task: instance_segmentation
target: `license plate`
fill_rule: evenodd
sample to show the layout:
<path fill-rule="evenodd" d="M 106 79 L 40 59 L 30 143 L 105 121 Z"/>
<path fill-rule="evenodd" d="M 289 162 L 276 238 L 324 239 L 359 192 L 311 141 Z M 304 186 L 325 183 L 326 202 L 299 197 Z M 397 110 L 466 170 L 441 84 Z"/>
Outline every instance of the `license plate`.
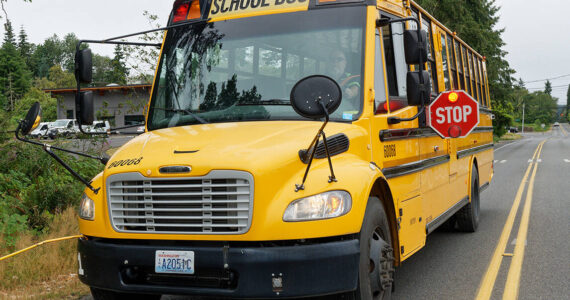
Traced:
<path fill-rule="evenodd" d="M 194 251 L 173 251 L 157 250 L 155 256 L 155 273 L 164 273 L 187 274 L 194 274 L 195 271 L 194 266 Z"/>

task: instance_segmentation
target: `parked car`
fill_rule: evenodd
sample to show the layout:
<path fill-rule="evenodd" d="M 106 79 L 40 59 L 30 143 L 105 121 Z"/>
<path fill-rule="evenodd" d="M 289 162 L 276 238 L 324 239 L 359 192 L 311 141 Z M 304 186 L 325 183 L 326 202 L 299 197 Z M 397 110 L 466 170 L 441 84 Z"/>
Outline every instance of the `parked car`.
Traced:
<path fill-rule="evenodd" d="M 94 121 L 92 125 L 88 126 L 84 126 L 84 131 L 88 133 L 110 133 L 110 128 L 111 130 L 110 123 L 107 121 Z"/>
<path fill-rule="evenodd" d="M 560 126 L 559 122 L 556 122 L 552 125 L 555 127 L 559 127 Z"/>
<path fill-rule="evenodd" d="M 30 137 L 38 139 L 42 138 L 46 138 L 48 133 L 50 122 L 41 122 L 39 126 L 30 133 Z"/>
<path fill-rule="evenodd" d="M 79 131 L 78 124 L 76 120 L 68 119 L 60 119 L 53 122 L 49 128 L 48 133 L 48 137 L 52 139 L 59 137 L 63 137 L 70 138 L 76 136 Z"/>
<path fill-rule="evenodd" d="M 518 133 L 519 131 L 517 127 L 509 127 L 508 129 L 509 133 Z"/>

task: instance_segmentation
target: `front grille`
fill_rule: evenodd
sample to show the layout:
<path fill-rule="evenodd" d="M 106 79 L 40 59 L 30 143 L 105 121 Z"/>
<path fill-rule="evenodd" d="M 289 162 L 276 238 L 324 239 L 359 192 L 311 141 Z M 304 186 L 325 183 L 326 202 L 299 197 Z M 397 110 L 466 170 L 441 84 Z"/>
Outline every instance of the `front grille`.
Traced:
<path fill-rule="evenodd" d="M 203 177 L 179 178 L 147 178 L 138 173 L 130 173 L 111 175 L 107 181 L 108 203 L 112 226 L 117 232 L 140 233 L 193 234 L 241 234 L 247 232 L 251 223 L 251 219 L 253 203 L 253 178 L 250 173 L 235 171 L 213 171 Z"/>

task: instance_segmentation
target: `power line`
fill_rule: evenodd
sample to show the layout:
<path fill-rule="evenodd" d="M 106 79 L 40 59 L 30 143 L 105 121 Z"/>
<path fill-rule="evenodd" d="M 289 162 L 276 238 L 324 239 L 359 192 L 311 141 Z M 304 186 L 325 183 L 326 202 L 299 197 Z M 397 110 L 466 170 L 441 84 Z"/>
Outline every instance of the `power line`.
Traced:
<path fill-rule="evenodd" d="M 568 85 L 551 86 L 552 89 L 559 88 L 568 88 L 570 85 L 566 84 Z M 543 90 L 546 88 L 544 87 L 536 87 L 532 88 L 525 88 L 528 90 Z"/>
<path fill-rule="evenodd" d="M 528 83 L 539 82 L 544 81 L 557 79 L 565 77 L 569 77 L 570 75 L 570 74 L 565 74 L 567 75 L 562 75 L 555 77 L 543 79 L 528 81 L 523 82 L 526 84 Z"/>

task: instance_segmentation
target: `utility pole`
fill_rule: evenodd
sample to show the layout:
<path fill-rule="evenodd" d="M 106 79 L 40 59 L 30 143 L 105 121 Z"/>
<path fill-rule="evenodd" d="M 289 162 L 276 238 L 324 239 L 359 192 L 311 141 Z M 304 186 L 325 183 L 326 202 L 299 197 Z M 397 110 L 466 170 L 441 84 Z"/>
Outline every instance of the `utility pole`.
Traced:
<path fill-rule="evenodd" d="M 523 107 L 522 122 L 522 132 L 524 135 L 524 125 L 525 109 L 525 105 L 523 102 Z"/>

